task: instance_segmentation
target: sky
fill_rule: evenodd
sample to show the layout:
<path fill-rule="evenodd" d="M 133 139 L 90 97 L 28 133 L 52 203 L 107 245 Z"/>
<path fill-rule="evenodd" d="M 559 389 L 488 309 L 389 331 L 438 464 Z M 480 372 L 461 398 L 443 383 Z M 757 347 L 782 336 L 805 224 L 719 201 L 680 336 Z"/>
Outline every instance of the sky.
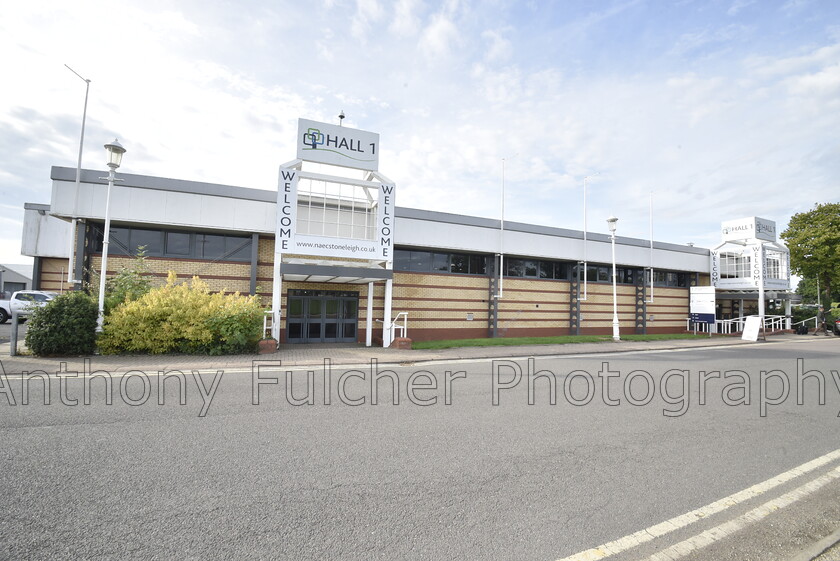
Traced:
<path fill-rule="evenodd" d="M 720 222 L 754 215 L 775 221 L 781 233 L 792 215 L 840 198 L 840 3 L 836 0 L 569 0 L 553 2 L 512 0 L 316 0 L 44 1 L 33 3 L 7 0 L 0 15 L 0 263 L 32 262 L 20 253 L 24 203 L 50 203 L 50 166 L 76 167 L 86 84 L 67 65 L 90 82 L 82 167 L 106 171 L 104 144 L 116 138 L 127 149 L 120 172 L 277 190 L 278 166 L 295 158 L 297 118 L 335 123 L 343 110 L 344 125 L 380 134 L 380 172 L 397 183 L 397 206 L 499 218 L 504 184 L 505 220 L 582 230 L 585 180 L 588 231 L 608 233 L 606 217 L 618 216 L 618 236 L 649 238 L 651 207 L 655 240 L 714 248 L 720 241 Z"/>

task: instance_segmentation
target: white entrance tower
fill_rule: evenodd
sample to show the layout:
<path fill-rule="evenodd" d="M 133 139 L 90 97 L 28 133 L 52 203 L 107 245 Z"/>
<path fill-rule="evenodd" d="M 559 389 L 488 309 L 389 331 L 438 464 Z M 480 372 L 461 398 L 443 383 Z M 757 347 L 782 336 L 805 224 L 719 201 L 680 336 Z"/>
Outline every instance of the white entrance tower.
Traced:
<path fill-rule="evenodd" d="M 784 299 L 786 303 L 786 328 L 790 329 L 790 257 L 788 248 L 777 242 L 776 225 L 774 221 L 756 217 L 722 222 L 722 243 L 711 250 L 711 283 L 717 290 L 718 294 L 724 293 L 733 298 L 740 294 L 751 299 L 757 298 L 758 314 L 763 326 L 765 315 L 765 303 L 770 292 L 773 300 Z"/>
<path fill-rule="evenodd" d="M 366 344 L 371 346 L 373 318 L 373 283 L 385 281 L 385 290 L 382 345 L 388 347 L 394 338 L 391 332 L 392 276 L 396 184 L 378 172 L 379 154 L 379 135 L 375 133 L 303 119 L 298 119 L 297 158 L 281 166 L 279 172 L 273 275 L 272 310 L 272 337 L 280 341 L 282 280 L 368 285 Z"/>

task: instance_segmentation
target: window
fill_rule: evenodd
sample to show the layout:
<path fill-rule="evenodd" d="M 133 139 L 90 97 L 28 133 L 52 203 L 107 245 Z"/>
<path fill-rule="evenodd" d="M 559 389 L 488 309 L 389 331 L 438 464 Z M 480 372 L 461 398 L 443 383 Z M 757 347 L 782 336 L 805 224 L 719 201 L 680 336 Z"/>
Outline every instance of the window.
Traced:
<path fill-rule="evenodd" d="M 394 254 L 394 258 L 393 265 L 394 270 L 403 271 L 410 271 L 410 258 L 411 252 L 402 250 L 395 250 Z"/>
<path fill-rule="evenodd" d="M 610 268 L 604 267 L 598 267 L 597 278 L 598 282 L 611 282 L 610 274 L 611 272 Z"/>
<path fill-rule="evenodd" d="M 470 255 L 469 259 L 470 267 L 469 273 L 475 275 L 482 275 L 486 274 L 487 257 L 483 255 Z"/>
<path fill-rule="evenodd" d="M 430 252 L 416 251 L 410 251 L 410 261 L 409 270 L 424 272 L 430 271 L 431 268 L 432 256 Z"/>
<path fill-rule="evenodd" d="M 109 238 L 109 255 L 130 255 L 129 244 L 130 229 L 126 228 L 111 227 Z M 99 240 L 98 251 L 102 251 L 103 240 L 101 230 L 99 233 Z"/>
<path fill-rule="evenodd" d="M 509 258 L 505 260 L 506 264 L 505 271 L 506 276 L 517 277 L 525 277 L 525 262 L 521 259 Z"/>
<path fill-rule="evenodd" d="M 432 254 L 432 272 L 450 272 L 450 258 L 449 254 L 437 253 Z"/>
<path fill-rule="evenodd" d="M 130 241 L 129 250 L 131 254 L 137 253 L 142 246 L 146 255 L 153 255 L 157 256 L 163 254 L 163 231 L 157 230 L 131 229 L 129 237 Z"/>
<path fill-rule="evenodd" d="M 141 228 L 112 227 L 110 232 L 109 255 L 135 255 L 142 246 L 148 256 L 218 260 L 241 261 L 249 262 L 251 258 L 252 236 L 192 233 L 182 231 L 156 230 Z M 95 237 L 92 250 L 101 252 L 104 246 L 101 228 L 95 226 Z"/>
<path fill-rule="evenodd" d="M 672 287 L 687 287 L 689 278 L 687 273 L 670 271 L 658 271 L 654 271 L 654 285 Z"/>
<path fill-rule="evenodd" d="M 529 277 L 538 277 L 538 262 L 533 260 L 525 260 L 523 264 L 524 264 L 524 276 Z"/>
<path fill-rule="evenodd" d="M 225 250 L 225 237 L 221 235 L 202 235 L 200 234 L 196 236 L 196 250 L 200 258 L 207 259 L 220 259 L 224 256 Z"/>
<path fill-rule="evenodd" d="M 224 259 L 229 260 L 233 260 L 250 261 L 251 255 L 252 241 L 250 237 L 246 237 L 226 236 L 225 246 L 226 252 Z"/>
<path fill-rule="evenodd" d="M 730 252 L 722 252 L 720 258 L 721 274 L 721 278 L 749 278 L 752 276 L 751 265 L 751 260 L 749 256 Z"/>
<path fill-rule="evenodd" d="M 394 254 L 394 260 L 393 264 L 394 270 L 401 271 L 447 273 L 481 275 L 486 274 L 486 256 L 470 254 L 435 252 L 397 249 Z"/>
<path fill-rule="evenodd" d="M 451 254 L 450 257 L 450 272 L 454 273 L 469 274 L 469 256 L 462 254 Z"/>
<path fill-rule="evenodd" d="M 191 236 L 189 233 L 177 232 L 166 232 L 165 241 L 165 254 L 183 256 L 189 256 L 191 252 L 190 242 Z"/>
<path fill-rule="evenodd" d="M 554 263 L 550 262 L 542 261 L 539 264 L 539 278 L 545 279 L 549 279 L 554 278 Z"/>
<path fill-rule="evenodd" d="M 528 259 L 510 258 L 506 258 L 506 276 L 515 277 L 535 278 L 546 279 L 560 279 L 567 280 L 569 273 L 569 267 L 568 263 Z"/>

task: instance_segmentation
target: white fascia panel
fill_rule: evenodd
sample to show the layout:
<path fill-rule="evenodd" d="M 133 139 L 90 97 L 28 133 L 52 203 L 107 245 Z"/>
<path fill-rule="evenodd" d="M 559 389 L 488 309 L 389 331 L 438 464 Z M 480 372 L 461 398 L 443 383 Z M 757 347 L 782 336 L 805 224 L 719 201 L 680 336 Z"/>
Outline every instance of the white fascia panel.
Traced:
<path fill-rule="evenodd" d="M 70 255 L 67 241 L 72 231 L 71 223 L 47 214 L 41 215 L 37 210 L 28 209 L 24 210 L 24 221 L 21 242 L 21 254 L 29 256 L 54 257 L 66 258 Z"/>
<path fill-rule="evenodd" d="M 127 203 L 126 207 L 120 209 L 123 213 L 118 213 L 115 208 L 111 218 L 122 218 L 135 220 L 146 223 L 160 223 L 165 219 L 167 200 L 167 193 L 162 191 L 134 189 L 127 187 L 119 187 L 119 196 L 113 200 L 119 204 Z"/>
<path fill-rule="evenodd" d="M 233 224 L 235 229 L 250 231 L 269 232 L 274 232 L 276 216 L 275 212 L 273 212 L 276 207 L 275 203 L 269 203 L 258 201 L 240 200 L 233 201 Z"/>
<path fill-rule="evenodd" d="M 163 224 L 168 224 L 198 227 L 202 226 L 201 221 L 201 215 L 199 199 L 200 195 L 174 192 L 167 192 L 163 220 Z"/>
<path fill-rule="evenodd" d="M 396 244 L 410 246 L 479 252 L 494 253 L 499 252 L 499 231 L 493 229 L 455 224 L 417 220 L 409 218 L 399 218 L 396 224 Z"/>
<path fill-rule="evenodd" d="M 231 200 L 219 197 L 211 196 L 200 196 L 200 210 L 202 223 L 208 226 L 224 228 L 232 228 L 234 223 L 233 216 L 233 205 Z"/>

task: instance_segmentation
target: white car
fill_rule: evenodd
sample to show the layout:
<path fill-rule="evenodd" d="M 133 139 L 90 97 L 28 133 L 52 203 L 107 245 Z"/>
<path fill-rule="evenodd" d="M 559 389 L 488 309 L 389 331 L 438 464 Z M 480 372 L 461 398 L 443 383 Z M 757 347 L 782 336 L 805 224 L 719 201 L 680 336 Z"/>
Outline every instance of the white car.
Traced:
<path fill-rule="evenodd" d="M 21 318 L 27 316 L 36 308 L 44 306 L 48 302 L 56 297 L 57 293 L 45 291 L 25 290 L 21 290 L 13 293 L 9 300 L 0 300 L 0 324 L 5 323 L 11 316 L 15 310 Z"/>

